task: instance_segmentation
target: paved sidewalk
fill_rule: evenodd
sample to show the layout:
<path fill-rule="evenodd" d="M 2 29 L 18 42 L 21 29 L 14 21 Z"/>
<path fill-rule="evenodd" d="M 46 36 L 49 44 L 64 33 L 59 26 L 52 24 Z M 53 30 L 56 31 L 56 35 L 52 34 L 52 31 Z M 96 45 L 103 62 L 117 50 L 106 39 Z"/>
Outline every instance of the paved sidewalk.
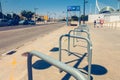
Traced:
<path fill-rule="evenodd" d="M 93 28 L 93 25 L 90 25 L 91 28 L 90 29 L 91 37 L 93 45 L 92 73 L 92 76 L 93 80 L 120 80 L 120 66 L 119 68 L 120 62 L 120 38 L 120 31 L 118 30 L 113 30 L 105 28 Z M 0 64 L 2 64 L 2 66 L 0 66 L 0 80 L 27 80 L 27 57 L 22 53 L 27 52 L 32 50 L 36 50 L 46 54 L 53 57 L 53 58 L 58 59 L 58 44 L 59 38 L 62 34 L 66 34 L 67 33 L 75 28 L 75 26 L 67 27 L 65 26 L 61 28 L 48 34 L 33 41 L 31 41 L 27 43 L 23 46 L 19 48 L 16 50 L 17 52 L 11 55 L 6 55 L 2 57 L 4 58 L 0 58 Z M 67 63 L 68 65 L 73 66 L 79 69 L 83 72 L 86 73 L 87 67 L 87 60 L 86 45 L 85 41 L 81 40 L 78 42 L 77 42 L 75 47 L 72 47 L 71 45 L 71 50 L 73 54 L 74 55 L 68 56 L 67 53 L 68 53 L 66 49 L 67 49 L 67 38 L 64 38 L 63 41 L 63 47 L 61 47 L 65 50 L 62 50 L 63 62 Z M 33 57 L 33 66 L 34 80 L 75 80 L 75 79 L 65 72 L 59 73 L 59 70 L 55 67 L 35 57 Z M 40 64 L 44 64 L 44 66 L 42 65 Z M 71 43 L 72 45 L 72 40 Z"/>
<path fill-rule="evenodd" d="M 106 28 L 92 28 L 91 30 L 91 34 L 93 45 L 93 64 L 101 65 L 99 66 L 101 67 L 96 67 L 97 68 L 95 72 L 97 74 L 92 76 L 94 76 L 94 80 L 120 80 L 120 66 L 119 68 L 120 62 L 120 30 L 112 29 L 108 28 L 104 27 Z M 95 66 L 93 67 L 94 68 L 95 68 Z M 92 69 L 94 70 L 96 69 Z"/>
<path fill-rule="evenodd" d="M 68 27 L 64 26 L 57 30 L 44 36 L 42 36 L 39 38 L 33 41 L 31 41 L 25 44 L 19 48 L 18 48 L 14 54 L 10 55 L 5 55 L 1 57 L 3 58 L 0 58 L 0 64 L 2 64 L 2 66 L 0 66 L 0 71 L 2 71 L 2 73 L 0 73 L 0 80 L 3 80 L 4 77 L 4 80 L 19 80 L 23 78 L 27 73 L 27 62 L 26 64 L 27 60 L 26 62 L 27 57 L 22 54 L 29 51 L 35 50 L 39 51 L 48 55 L 50 55 L 49 49 L 50 50 L 57 45 L 59 40 L 58 40 L 61 34 L 64 34 L 68 32 L 69 30 L 75 28 L 73 27 Z M 23 80 L 25 80 L 24 78 Z"/>

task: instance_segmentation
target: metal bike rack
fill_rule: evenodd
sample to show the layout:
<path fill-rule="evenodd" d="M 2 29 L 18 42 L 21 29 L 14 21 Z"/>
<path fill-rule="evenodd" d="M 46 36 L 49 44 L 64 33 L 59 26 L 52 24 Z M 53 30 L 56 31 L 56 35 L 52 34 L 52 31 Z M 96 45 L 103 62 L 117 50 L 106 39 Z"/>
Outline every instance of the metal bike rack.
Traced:
<path fill-rule="evenodd" d="M 87 24 L 83 24 L 74 29 L 75 30 L 86 30 L 87 33 L 89 33 L 89 26 L 88 28 Z M 81 33 L 77 34 L 77 35 L 81 35 L 79 34 Z M 74 42 L 74 37 L 73 40 Z M 74 32 L 74 34 L 75 34 L 75 33 Z M 90 37 L 89 38 L 90 40 Z M 77 40 L 77 39 L 76 38 L 76 40 Z M 73 44 L 74 44 L 74 43 L 73 42 Z"/>
<path fill-rule="evenodd" d="M 44 54 L 37 51 L 31 51 L 33 52 L 29 52 L 28 55 L 27 61 L 28 71 L 28 80 L 33 80 L 32 69 L 32 57 L 34 56 L 38 57 L 47 62 L 60 69 L 61 69 L 70 74 L 77 80 L 87 80 L 81 72 L 75 68 L 74 68 L 63 63 L 57 60 L 56 60 L 49 56 Z"/>
<path fill-rule="evenodd" d="M 80 29 L 89 31 L 89 27 L 85 24 L 83 24 L 77 27 L 80 28 Z"/>
<path fill-rule="evenodd" d="M 86 31 L 88 30 L 79 30 L 81 29 L 77 30 L 76 29 L 78 28 L 73 29 L 75 30 L 70 30 L 68 34 L 69 34 L 70 36 L 72 31 L 74 36 L 75 34 L 75 32 L 83 32 L 87 34 L 87 37 L 90 41 L 90 33 Z M 70 51 L 70 37 L 68 37 L 68 51 Z M 75 43 L 74 37 L 73 40 L 73 47 Z M 92 47 L 92 42 L 91 45 Z M 77 34 L 77 36 L 78 36 L 78 35 Z"/>
<path fill-rule="evenodd" d="M 75 35 L 75 32 L 83 32 L 87 34 L 87 37 L 91 42 L 90 36 L 90 33 L 86 30 L 82 30 L 78 28 L 75 28 L 73 32 L 73 35 Z M 74 38 L 73 37 L 73 46 L 75 42 Z M 76 36 L 81 36 L 79 34 Z M 91 47 L 92 45 L 92 41 L 91 43 Z"/>
<path fill-rule="evenodd" d="M 90 33 L 86 30 L 82 30 L 78 28 L 73 29 L 75 30 L 70 30 L 68 34 L 71 34 L 72 31 L 74 36 L 75 32 L 82 32 L 86 33 L 88 38 L 90 39 Z"/>
<path fill-rule="evenodd" d="M 90 34 L 87 30 L 83 30 L 79 28 L 74 28 L 74 30 L 70 30 L 68 34 L 71 34 L 72 31 L 74 36 L 75 34 L 75 32 L 83 32 L 87 34 L 87 38 L 90 39 Z M 79 36 L 81 36 L 80 34 Z"/>
<path fill-rule="evenodd" d="M 88 38 L 80 37 L 82 36 L 78 36 L 66 34 L 64 35 L 62 35 L 59 39 L 59 61 L 62 61 L 62 57 L 61 54 L 62 52 L 61 51 L 62 47 L 61 49 L 62 45 L 61 42 L 62 44 L 62 38 L 64 37 L 68 37 L 69 40 L 71 38 L 69 37 L 75 38 L 82 39 L 86 41 L 87 42 L 87 46 L 88 58 L 88 80 L 90 80 L 91 73 L 91 69 L 92 55 L 92 49 L 91 42 Z M 67 44 L 70 45 L 70 44 L 71 43 Z"/>

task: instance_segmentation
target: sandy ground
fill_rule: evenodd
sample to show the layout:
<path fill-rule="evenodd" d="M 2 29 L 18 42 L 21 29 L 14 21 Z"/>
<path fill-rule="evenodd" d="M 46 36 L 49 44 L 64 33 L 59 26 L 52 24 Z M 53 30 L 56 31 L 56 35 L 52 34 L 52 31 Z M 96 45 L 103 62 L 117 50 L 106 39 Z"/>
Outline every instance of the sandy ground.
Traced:
<path fill-rule="evenodd" d="M 120 66 L 119 68 L 120 62 L 120 57 L 119 59 L 120 53 L 120 31 L 118 30 L 111 29 L 107 28 L 93 28 L 92 24 L 91 26 L 90 24 L 90 28 L 91 40 L 93 45 L 93 49 L 92 68 L 92 76 L 93 80 L 120 80 Z M 31 41 L 27 43 L 23 46 L 18 48 L 14 54 L 10 55 L 3 55 L 0 59 L 0 80 L 27 80 L 27 58 L 23 53 L 34 50 L 36 50 L 43 53 L 53 57 L 53 58 L 58 59 L 58 51 L 51 50 L 56 48 L 58 48 L 59 44 L 58 45 L 59 39 L 59 38 L 62 34 L 66 34 L 67 33 L 75 28 L 75 26 L 67 27 L 65 26 L 61 28 L 48 34 L 33 41 Z M 35 57 L 33 59 L 33 71 L 34 75 L 33 80 L 75 80 L 75 79 L 65 72 L 59 73 L 59 70 L 53 66 Z M 73 66 L 79 69 L 83 72 L 86 73 L 87 61 L 86 46 L 86 42 L 82 40 L 81 40 L 78 42 L 76 42 L 76 47 L 72 47 L 71 45 L 71 51 L 77 56 L 73 55 L 69 56 L 66 53 L 67 45 L 67 38 L 64 38 L 63 41 L 63 49 L 62 53 L 63 59 L 62 57 L 63 62 L 67 63 L 68 65 Z M 72 45 L 72 40 L 71 43 Z M 45 65 L 47 66 L 42 66 Z M 37 68 L 36 66 L 37 64 Z"/>

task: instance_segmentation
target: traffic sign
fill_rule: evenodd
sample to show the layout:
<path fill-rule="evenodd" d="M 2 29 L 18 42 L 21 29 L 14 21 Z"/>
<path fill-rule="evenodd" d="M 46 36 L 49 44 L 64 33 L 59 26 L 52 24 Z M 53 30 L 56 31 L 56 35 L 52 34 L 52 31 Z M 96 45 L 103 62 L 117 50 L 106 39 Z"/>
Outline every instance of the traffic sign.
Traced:
<path fill-rule="evenodd" d="M 68 6 L 67 9 L 67 11 L 80 11 L 80 6 Z"/>

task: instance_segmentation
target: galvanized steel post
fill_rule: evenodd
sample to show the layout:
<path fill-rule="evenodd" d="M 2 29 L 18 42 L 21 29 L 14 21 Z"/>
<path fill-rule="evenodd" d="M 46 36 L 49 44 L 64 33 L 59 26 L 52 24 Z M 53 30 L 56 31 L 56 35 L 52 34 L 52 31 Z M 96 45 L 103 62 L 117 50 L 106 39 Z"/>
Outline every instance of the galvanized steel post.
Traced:
<path fill-rule="evenodd" d="M 70 36 L 72 31 L 74 36 L 75 34 L 75 32 L 85 32 L 87 35 L 87 37 L 90 41 L 90 33 L 86 31 L 88 30 L 76 30 L 77 28 L 74 29 L 74 30 L 70 30 L 68 34 L 69 34 Z M 70 37 L 68 37 L 68 51 L 70 51 Z M 73 37 L 73 47 L 75 43 L 75 39 Z M 78 35 L 77 35 L 75 36 L 80 36 Z M 91 43 L 91 45 L 92 45 L 92 44 Z"/>
<path fill-rule="evenodd" d="M 31 51 L 30 53 L 29 51 L 28 60 L 28 80 L 33 80 L 32 77 L 32 56 L 36 56 L 47 62 L 60 69 L 61 69 L 70 74 L 77 80 L 87 80 L 81 72 L 75 68 L 67 65 L 66 64 L 54 59 L 51 57 L 47 55 L 41 53 L 37 51 Z M 30 72 L 30 73 L 29 74 L 29 72 Z"/>
<path fill-rule="evenodd" d="M 63 37 L 70 37 L 74 38 L 83 39 L 87 42 L 87 46 L 88 58 L 88 80 L 90 80 L 91 73 L 91 69 L 92 55 L 92 49 L 91 42 L 88 38 L 80 37 L 82 36 L 78 36 L 66 34 L 64 35 L 62 35 L 59 40 L 59 50 L 60 48 L 59 53 L 59 60 L 62 61 L 62 58 L 61 53 L 62 55 L 61 50 L 62 49 L 61 46 L 62 48 L 61 43 Z"/>

